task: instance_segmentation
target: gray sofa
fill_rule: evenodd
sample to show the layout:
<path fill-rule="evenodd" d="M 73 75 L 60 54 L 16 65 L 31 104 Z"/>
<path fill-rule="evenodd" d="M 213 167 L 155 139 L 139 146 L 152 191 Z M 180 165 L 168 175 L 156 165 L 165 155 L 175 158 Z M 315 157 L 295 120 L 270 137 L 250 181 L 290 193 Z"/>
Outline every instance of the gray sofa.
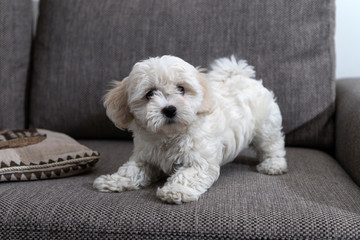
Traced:
<path fill-rule="evenodd" d="M 42 128 L 65 133 L 102 154 L 98 165 L 90 172 L 72 177 L 48 180 L 0 183 L 0 239 L 360 239 L 360 79 L 334 80 L 334 0 L 273 0 L 269 1 L 255 0 L 180 0 L 44 0 L 40 2 L 40 13 L 36 34 L 32 40 L 31 0 L 1 0 L 0 5 L 0 128 L 18 129 L 31 127 Z M 165 204 L 155 197 L 156 189 L 163 184 L 163 180 L 141 190 L 118 193 L 99 193 L 92 188 L 93 181 L 99 175 L 113 172 L 130 157 L 133 146 L 130 133 L 116 129 L 107 118 L 101 100 L 112 79 L 120 80 L 128 74 L 133 64 L 141 59 L 164 54 L 176 55 L 195 65 L 206 67 L 213 59 L 234 54 L 255 66 L 258 79 L 262 79 L 265 86 L 274 91 L 281 109 L 286 140 L 289 173 L 279 176 L 268 176 L 255 172 L 257 160 L 251 150 L 246 150 L 234 162 L 223 167 L 219 179 L 198 201 L 181 205 Z"/>

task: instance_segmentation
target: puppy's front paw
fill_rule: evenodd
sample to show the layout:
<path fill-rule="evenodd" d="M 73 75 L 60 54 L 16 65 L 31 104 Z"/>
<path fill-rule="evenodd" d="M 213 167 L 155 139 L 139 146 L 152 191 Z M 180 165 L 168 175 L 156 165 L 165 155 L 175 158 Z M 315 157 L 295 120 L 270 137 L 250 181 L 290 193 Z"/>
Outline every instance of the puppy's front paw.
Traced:
<path fill-rule="evenodd" d="M 282 174 L 287 172 L 287 163 L 285 158 L 270 158 L 266 159 L 256 166 L 258 172 L 267 174 L 271 175 L 275 175 Z"/>
<path fill-rule="evenodd" d="M 200 194 L 196 194 L 196 190 L 183 186 L 179 184 L 171 184 L 173 185 L 168 185 L 161 188 L 158 188 L 157 192 L 157 196 L 163 201 L 170 203 L 180 204 L 182 203 L 194 201 L 198 200 Z"/>
<path fill-rule="evenodd" d="M 95 179 L 94 184 L 93 182 L 93 187 L 99 191 L 104 192 L 121 192 L 126 190 L 135 189 L 137 188 L 134 186 L 130 186 L 129 183 L 129 179 L 122 177 L 121 177 L 116 174 L 111 174 L 113 175 L 103 175 Z"/>

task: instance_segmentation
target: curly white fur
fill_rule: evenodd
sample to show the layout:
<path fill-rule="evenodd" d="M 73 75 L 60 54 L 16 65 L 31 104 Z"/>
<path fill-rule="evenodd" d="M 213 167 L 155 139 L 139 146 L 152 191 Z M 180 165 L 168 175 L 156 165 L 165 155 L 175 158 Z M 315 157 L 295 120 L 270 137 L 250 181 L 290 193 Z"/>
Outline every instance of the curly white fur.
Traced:
<path fill-rule="evenodd" d="M 236 61 L 235 57 L 218 59 L 212 64 L 208 73 L 203 73 L 181 59 L 173 56 L 164 56 L 145 60 L 135 64 L 129 76 L 120 82 L 116 82 L 114 87 L 105 97 L 105 104 L 109 118 L 120 128 L 127 128 L 134 133 L 134 151 L 130 159 L 115 174 L 99 176 L 94 183 L 94 188 L 104 192 L 132 190 L 144 187 L 155 181 L 164 173 L 169 176 L 165 185 L 157 190 L 157 196 L 164 201 L 177 204 L 196 200 L 219 178 L 220 166 L 232 161 L 241 151 L 252 143 L 257 151 L 260 163 L 257 167 L 258 171 L 267 174 L 281 174 L 287 172 L 281 114 L 272 92 L 263 87 L 260 81 L 252 79 L 255 75 L 253 68 L 244 61 Z M 176 111 L 173 116 L 166 116 L 163 109 L 170 106 L 175 107 Z"/>

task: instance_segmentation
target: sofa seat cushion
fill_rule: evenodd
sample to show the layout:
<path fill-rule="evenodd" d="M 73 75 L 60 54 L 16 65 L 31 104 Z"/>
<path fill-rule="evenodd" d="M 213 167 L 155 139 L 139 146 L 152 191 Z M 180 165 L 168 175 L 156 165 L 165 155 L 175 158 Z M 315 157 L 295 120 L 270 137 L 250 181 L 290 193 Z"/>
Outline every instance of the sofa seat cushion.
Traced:
<path fill-rule="evenodd" d="M 4 213 L 0 219 L 0 239 L 19 239 L 23 236 L 39 239 L 157 239 L 214 239 L 266 238 L 271 239 L 292 239 L 297 238 L 328 239 L 332 238 L 347 239 L 360 239 L 360 190 L 332 157 L 320 151 L 297 148 L 288 148 L 289 173 L 279 176 L 269 176 L 255 172 L 256 161 L 252 156 L 240 157 L 234 162 L 224 166 L 218 180 L 198 201 L 181 205 L 172 205 L 161 202 L 156 196 L 156 189 L 165 182 L 161 181 L 141 190 L 118 193 L 101 193 L 94 190 L 92 184 L 95 178 L 102 174 L 115 172 L 129 157 L 133 146 L 131 142 L 111 141 L 81 141 L 81 143 L 102 153 L 102 160 L 92 172 L 68 178 L 43 181 L 6 183 L 0 185 L 0 212 Z"/>

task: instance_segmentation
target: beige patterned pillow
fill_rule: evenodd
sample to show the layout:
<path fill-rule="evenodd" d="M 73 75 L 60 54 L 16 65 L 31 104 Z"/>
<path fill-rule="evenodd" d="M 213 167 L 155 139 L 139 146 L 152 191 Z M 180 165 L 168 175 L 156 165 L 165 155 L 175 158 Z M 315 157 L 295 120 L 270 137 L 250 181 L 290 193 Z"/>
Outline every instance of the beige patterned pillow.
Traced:
<path fill-rule="evenodd" d="M 29 145 L 35 144 L 42 141 L 46 138 L 46 134 L 41 134 L 36 130 L 14 130 L 14 131 L 6 129 L 7 130 L 0 131 L 0 149 L 9 148 L 23 147 Z"/>
<path fill-rule="evenodd" d="M 67 135 L 51 131 L 38 129 L 37 131 L 4 131 L 0 132 L 0 181 L 36 180 L 41 179 L 64 177 L 82 173 L 92 168 L 100 158 L 99 153 L 88 148 L 82 145 Z"/>

